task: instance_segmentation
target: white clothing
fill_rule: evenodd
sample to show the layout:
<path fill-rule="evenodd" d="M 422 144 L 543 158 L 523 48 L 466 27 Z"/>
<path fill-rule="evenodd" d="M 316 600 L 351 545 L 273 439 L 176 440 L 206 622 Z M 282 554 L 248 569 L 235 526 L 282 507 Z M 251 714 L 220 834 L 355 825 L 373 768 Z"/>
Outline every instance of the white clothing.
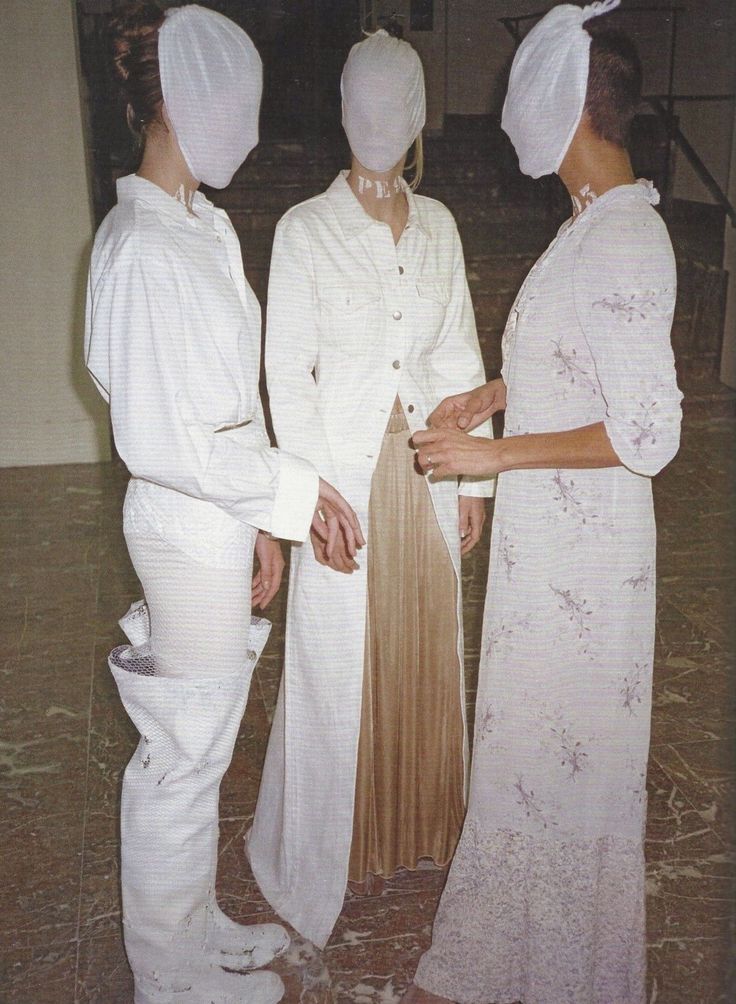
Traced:
<path fill-rule="evenodd" d="M 382 28 L 351 48 L 341 76 L 342 121 L 352 152 L 366 169 L 378 172 L 388 171 L 398 163 L 419 135 L 426 121 L 426 101 L 423 69 L 419 55 L 408 42 L 391 36 Z"/>
<path fill-rule="evenodd" d="M 161 85 L 164 102 L 183 156 L 194 178 L 214 188 L 224 188 L 258 142 L 258 125 L 262 86 L 262 66 L 259 54 L 246 32 L 223 14 L 194 4 L 168 9 L 158 37 L 158 54 Z"/>
<path fill-rule="evenodd" d="M 485 381 L 458 233 L 450 212 L 438 202 L 406 191 L 409 207 L 408 226 L 395 246 L 390 227 L 367 216 L 342 174 L 321 195 L 290 210 L 277 226 L 271 265 L 266 351 L 271 410 L 278 442 L 308 458 L 350 501 L 366 529 L 371 480 L 394 401 L 399 395 L 411 430 L 423 429 L 429 412 L 445 397 Z M 248 849 L 252 868 L 263 892 L 276 911 L 316 945 L 325 945 L 341 908 L 345 892 L 352 834 L 355 778 L 361 709 L 366 609 L 366 549 L 357 556 L 360 569 L 347 577 L 317 563 L 310 542 L 292 549 L 284 673 Z M 428 479 L 434 510 L 460 581 L 457 481 Z M 459 488 L 465 494 L 490 495 L 494 481 L 468 479 Z M 458 658 L 462 668 L 461 590 L 458 584 Z M 478 434 L 491 435 L 488 425 Z"/>
<path fill-rule="evenodd" d="M 512 66 L 508 88 L 503 108 L 501 125 L 511 140 L 518 156 L 520 171 L 534 178 L 557 172 L 567 152 L 582 117 L 587 91 L 591 37 L 582 25 L 590 19 L 609 12 L 619 6 L 621 0 L 599 0 L 583 8 L 570 4 L 562 4 L 553 8 L 530 30 L 518 48 Z"/>
<path fill-rule="evenodd" d="M 136 604 L 120 622 L 135 645 L 115 648 L 108 659 L 124 706 L 142 736 L 124 774 L 121 802 L 121 875 L 124 940 L 135 981 L 135 1004 L 169 1004 L 174 1000 L 225 1004 L 244 999 L 276 1004 L 284 990 L 275 974 L 244 975 L 236 981 L 224 979 L 221 965 L 237 971 L 265 965 L 288 948 L 289 936 L 279 925 L 238 926 L 221 912 L 215 898 L 218 838 L 218 800 L 220 781 L 229 764 L 248 695 L 253 670 L 268 633 L 268 622 L 251 618 L 250 586 L 256 529 L 239 524 L 245 534 L 237 568 L 231 559 L 222 567 L 199 564 L 162 536 L 133 498 L 124 508 L 124 530 L 130 556 L 146 597 L 147 605 Z"/>
<path fill-rule="evenodd" d="M 509 317 L 503 341 L 503 375 L 507 385 L 506 436 L 560 431 L 603 422 L 623 466 L 599 469 L 506 471 L 498 478 L 476 711 L 475 740 L 467 820 L 436 917 L 432 947 L 421 959 L 415 980 L 423 989 L 465 1004 L 614 1004 L 643 1004 L 645 967 L 643 848 L 655 616 L 655 529 L 650 478 L 673 458 L 678 448 L 681 411 L 670 336 L 676 289 L 675 262 L 666 228 L 650 204 L 659 198 L 647 182 L 610 189 L 563 228 L 527 277 Z"/>
<path fill-rule="evenodd" d="M 92 254 L 86 314 L 85 355 L 87 366 L 110 407 L 116 448 L 134 478 L 149 482 L 138 496 L 140 504 L 159 518 L 167 538 L 198 560 L 219 562 L 223 551 L 232 551 L 240 522 L 288 539 L 303 540 L 308 532 L 318 493 L 318 476 L 309 462 L 269 447 L 258 389 L 260 361 L 260 308 L 244 276 L 238 239 L 226 214 L 197 192 L 194 199 L 194 215 L 155 184 L 133 175 L 118 180 L 118 202 L 99 227 Z"/>
<path fill-rule="evenodd" d="M 86 364 L 109 404 L 116 446 L 132 475 L 123 515 L 127 542 L 149 606 L 151 637 L 140 652 L 125 646 L 113 651 L 109 661 L 125 708 L 142 735 L 139 746 L 125 771 L 121 804 L 121 872 L 125 944 L 136 982 L 135 1004 L 208 1001 L 230 1004 L 240 995 L 258 1004 L 276 1004 L 284 989 L 276 974 L 247 974 L 234 982 L 220 967 L 224 949 L 244 963 L 269 959 L 286 944 L 281 929 L 242 930 L 236 943 L 254 948 L 232 953 L 234 926 L 219 914 L 214 898 L 217 851 L 219 782 L 230 761 L 255 663 L 250 616 L 253 549 L 257 528 L 301 540 L 307 535 L 318 493 L 318 474 L 307 462 L 269 448 L 258 391 L 261 312 L 245 279 L 238 241 L 226 215 L 197 193 L 191 213 L 157 186 L 134 175 L 118 181 L 119 201 L 100 226 L 92 252 L 85 338 Z"/>

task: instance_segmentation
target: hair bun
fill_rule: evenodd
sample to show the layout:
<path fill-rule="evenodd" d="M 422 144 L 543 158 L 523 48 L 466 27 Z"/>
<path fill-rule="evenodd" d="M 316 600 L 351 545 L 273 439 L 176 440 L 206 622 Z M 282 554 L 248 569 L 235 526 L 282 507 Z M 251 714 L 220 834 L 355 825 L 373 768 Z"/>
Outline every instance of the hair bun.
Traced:
<path fill-rule="evenodd" d="M 159 29 L 164 19 L 164 14 L 158 4 L 149 0 L 140 0 L 132 4 L 111 20 L 109 29 L 112 49 L 113 62 L 118 79 L 124 84 L 128 81 L 133 68 L 130 64 L 135 61 L 135 52 L 141 45 L 151 41 L 151 34 Z"/>
<path fill-rule="evenodd" d="M 158 31 L 164 21 L 164 13 L 157 3 L 146 0 L 139 0 L 126 8 L 110 21 L 109 30 L 113 72 L 120 86 L 120 90 L 126 106 L 128 122 L 134 133 L 140 135 L 146 127 L 159 117 L 163 99 L 160 80 L 158 58 Z"/>

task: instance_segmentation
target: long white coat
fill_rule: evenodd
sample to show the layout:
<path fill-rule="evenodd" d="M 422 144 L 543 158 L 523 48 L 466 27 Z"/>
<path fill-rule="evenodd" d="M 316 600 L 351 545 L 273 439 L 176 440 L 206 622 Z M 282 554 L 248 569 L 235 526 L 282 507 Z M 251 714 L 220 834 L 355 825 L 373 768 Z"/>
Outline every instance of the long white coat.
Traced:
<path fill-rule="evenodd" d="M 307 459 L 350 500 L 366 528 L 371 481 L 392 404 L 399 395 L 412 431 L 425 427 L 427 416 L 442 398 L 485 381 L 458 232 L 450 211 L 434 200 L 407 193 L 409 213 L 406 229 L 396 246 L 390 228 L 366 215 L 341 173 L 325 193 L 291 209 L 279 223 L 274 243 L 269 290 L 266 360 L 272 415 L 279 445 Z M 248 852 L 256 879 L 273 908 L 314 944 L 325 945 L 341 908 L 346 886 L 353 821 L 354 792 L 361 709 L 366 618 L 366 550 L 357 558 L 361 569 L 349 577 L 318 564 L 309 542 L 292 550 L 284 671 Z M 463 665 L 457 480 L 447 479 L 429 484 L 434 508 L 458 577 L 458 656 Z M 463 481 L 462 494 L 492 495 L 493 481 Z M 457 686 L 464 692 L 461 669 Z"/>

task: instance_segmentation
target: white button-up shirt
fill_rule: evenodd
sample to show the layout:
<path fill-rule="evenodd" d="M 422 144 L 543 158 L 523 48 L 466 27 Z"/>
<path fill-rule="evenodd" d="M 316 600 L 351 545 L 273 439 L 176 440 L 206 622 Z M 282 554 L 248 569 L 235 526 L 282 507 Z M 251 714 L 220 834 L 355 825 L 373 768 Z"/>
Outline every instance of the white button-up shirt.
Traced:
<path fill-rule="evenodd" d="M 279 444 L 311 460 L 324 478 L 341 482 L 340 472 L 349 466 L 375 467 L 392 404 L 399 395 L 412 431 L 425 427 L 428 415 L 443 398 L 486 382 L 459 236 L 452 214 L 440 202 L 414 194 L 404 185 L 409 209 L 406 228 L 396 245 L 390 227 L 367 215 L 346 181 L 347 172 L 342 172 L 324 193 L 293 208 L 281 220 L 276 231 L 270 272 L 266 357 L 271 412 Z M 467 478 L 460 483 L 461 494 L 492 495 L 494 480 Z M 475 433 L 492 435 L 489 422 Z"/>
<path fill-rule="evenodd" d="M 269 447 L 258 389 L 260 358 L 260 307 L 244 276 L 239 242 L 227 215 L 197 192 L 192 212 L 148 180 L 132 175 L 117 181 L 118 202 L 99 227 L 92 254 L 88 290 L 85 341 L 86 364 L 103 396 L 109 401 L 116 448 L 133 477 L 158 487 L 172 514 L 180 507 L 191 523 L 200 512 L 210 538 L 231 538 L 233 518 L 288 539 L 303 540 L 308 532 L 318 493 L 318 475 L 308 461 Z"/>

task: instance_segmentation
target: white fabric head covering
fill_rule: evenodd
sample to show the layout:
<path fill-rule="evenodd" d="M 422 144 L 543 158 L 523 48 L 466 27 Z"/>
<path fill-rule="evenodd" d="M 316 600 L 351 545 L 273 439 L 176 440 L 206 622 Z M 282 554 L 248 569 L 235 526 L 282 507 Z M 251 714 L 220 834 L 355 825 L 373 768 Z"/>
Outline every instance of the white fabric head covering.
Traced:
<path fill-rule="evenodd" d="M 582 8 L 568 3 L 555 7 L 528 33 L 519 47 L 513 62 L 501 124 L 516 149 L 521 171 L 534 178 L 557 172 L 582 118 L 587 88 L 591 37 L 582 25 L 588 20 L 619 7 L 620 0 L 600 0 Z"/>
<path fill-rule="evenodd" d="M 228 186 L 235 172 L 258 142 L 258 120 L 262 88 L 262 66 L 260 56 L 247 34 L 226 16 L 195 4 L 167 10 L 165 20 L 159 32 L 158 50 L 160 75 L 164 102 L 182 153 L 193 176 L 199 181 L 218 189 Z"/>
<path fill-rule="evenodd" d="M 352 47 L 342 72 L 341 89 L 343 101 L 343 124 L 352 152 L 361 164 L 371 171 L 384 172 L 396 165 L 420 133 L 426 121 L 426 106 L 423 68 L 418 54 L 408 42 L 390 36 L 383 28 Z"/>

